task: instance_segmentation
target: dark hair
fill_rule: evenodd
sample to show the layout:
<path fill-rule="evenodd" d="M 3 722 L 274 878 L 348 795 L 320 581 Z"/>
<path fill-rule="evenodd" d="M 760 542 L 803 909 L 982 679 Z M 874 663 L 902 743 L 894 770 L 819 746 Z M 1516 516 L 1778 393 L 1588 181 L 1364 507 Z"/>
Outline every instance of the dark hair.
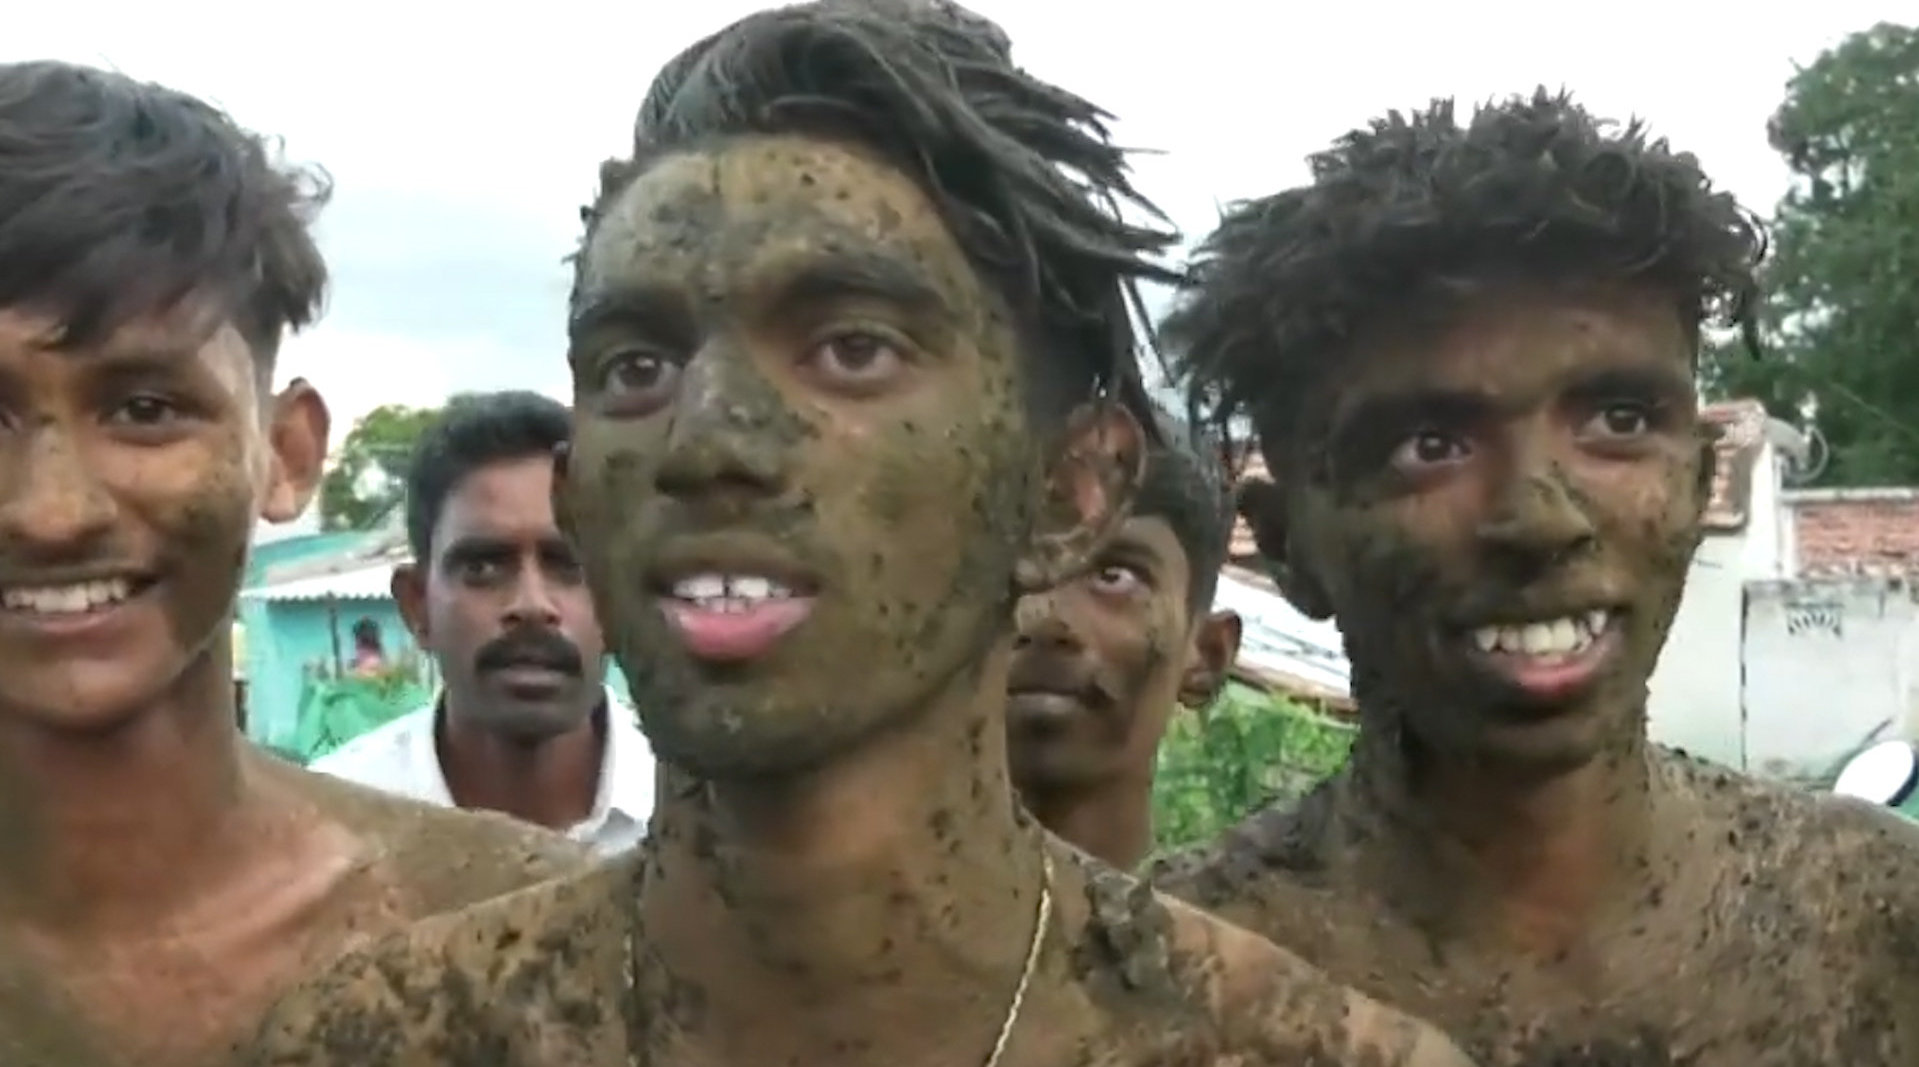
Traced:
<path fill-rule="evenodd" d="M 371 617 L 361 617 L 352 626 L 352 637 L 357 646 L 365 648 L 377 648 L 381 641 L 381 629 L 378 622 Z"/>
<path fill-rule="evenodd" d="M 1147 450 L 1144 474 L 1132 508 L 1136 517 L 1158 517 L 1169 525 L 1186 556 L 1189 570 L 1188 613 L 1194 615 L 1211 604 L 1228 551 L 1233 515 L 1231 494 L 1226 486 L 1226 466 L 1223 455 L 1206 438 L 1156 405 L 1159 441 Z"/>
<path fill-rule="evenodd" d="M 1740 326 L 1755 351 L 1755 272 L 1766 251 L 1764 229 L 1729 194 L 1715 190 L 1693 157 L 1649 137 L 1639 120 L 1620 125 L 1595 118 L 1565 95 L 1540 91 L 1478 108 L 1465 125 L 1456 120 L 1452 101 L 1440 100 L 1410 117 L 1394 111 L 1310 158 L 1311 184 L 1233 206 L 1201 245 L 1173 309 L 1161 325 L 1161 340 L 1188 387 L 1190 404 L 1221 423 L 1247 413 L 1270 448 L 1297 430 L 1298 406 L 1322 373 L 1336 367 L 1358 329 L 1410 306 L 1445 304 L 1448 293 L 1479 282 L 1625 280 L 1672 292 L 1677 310 L 1693 333 L 1709 317 Z"/>
<path fill-rule="evenodd" d="M 546 396 L 528 390 L 457 395 L 449 400 L 441 414 L 423 430 L 412 451 L 406 477 L 406 524 L 410 548 L 416 561 L 424 563 L 430 556 L 432 538 L 447 498 L 473 471 L 502 462 L 548 456 L 570 437 L 570 413 L 566 406 Z"/>
<path fill-rule="evenodd" d="M 819 0 L 749 15 L 686 49 L 666 64 L 649 89 L 636 120 L 633 158 L 604 164 L 597 203 L 583 213 L 590 242 L 601 210 L 659 156 L 738 133 L 801 132 L 865 145 L 917 180 L 939 208 L 971 264 L 1014 314 L 1030 357 L 1029 401 L 1038 412 L 1063 411 L 1102 392 L 1117 399 L 1146 424 L 1150 405 L 1140 377 L 1132 316 L 1139 308 L 1138 281 L 1175 281 L 1176 273 L 1154 261 L 1178 239 L 1176 233 L 1128 223 L 1122 206 L 1164 218 L 1132 185 L 1125 151 L 1109 142 L 1105 111 L 1014 66 L 1005 32 L 982 17 L 942 0 Z"/>
<path fill-rule="evenodd" d="M 284 332 L 311 324 L 322 307 L 328 274 L 309 227 L 331 191 L 323 173 L 284 167 L 263 139 L 241 128 L 220 110 L 190 95 L 115 73 L 61 62 L 0 63 L 0 307 L 28 307 L 61 320 L 65 345 L 94 343 L 132 318 L 170 308 L 188 296 L 211 297 L 248 340 L 257 361 L 269 370 Z"/>

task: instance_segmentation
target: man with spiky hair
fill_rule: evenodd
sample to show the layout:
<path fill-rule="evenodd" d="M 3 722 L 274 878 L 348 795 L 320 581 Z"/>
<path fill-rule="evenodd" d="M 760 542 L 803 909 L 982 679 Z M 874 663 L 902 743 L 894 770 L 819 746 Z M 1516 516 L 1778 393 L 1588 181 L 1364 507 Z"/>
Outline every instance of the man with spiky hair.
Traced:
<path fill-rule="evenodd" d="M 200 99 L 105 71 L 56 62 L 0 64 L 0 1062 L 11 1067 L 79 1067 L 97 1062 L 200 1067 L 251 1034 L 276 994 L 359 938 L 585 865 L 562 840 L 500 817 L 436 811 L 303 771 L 257 751 L 236 730 L 232 612 L 255 522 L 291 520 L 311 500 L 325 451 L 328 416 L 316 391 L 298 380 L 277 395 L 268 392 L 281 338 L 317 317 L 327 274 L 309 228 L 325 182 L 277 162 L 264 141 Z"/>
<path fill-rule="evenodd" d="M 1117 202 L 1144 208 L 1094 106 L 1013 67 L 1003 37 L 945 7 L 827 1 L 749 15 L 670 63 L 645 99 L 632 158 L 608 166 L 577 263 L 569 329 L 576 429 L 555 496 L 655 752 L 669 768 L 649 841 L 634 859 L 449 917 L 353 956 L 279 1009 L 254 1063 L 462 1067 L 652 1064 L 988 1065 L 1463 1064 L 1434 1031 L 1335 985 L 1270 944 L 1178 904 L 1052 838 L 1019 811 L 1008 778 L 1003 715 L 1016 600 L 1078 572 L 1120 518 L 1138 477 L 1144 401 L 1128 314 L 1133 284 L 1167 275 L 1151 262 L 1172 236 L 1123 222 Z"/>
<path fill-rule="evenodd" d="M 1291 602 L 1344 631 L 1363 728 L 1350 765 L 1294 809 L 1261 811 L 1210 847 L 1158 869 L 1157 885 L 1284 944 L 1365 991 L 1437 1022 L 1487 1064 L 1919 1064 L 1919 829 L 1878 809 L 1746 779 L 1647 742 L 1646 687 L 1680 600 L 1711 482 L 1712 445 L 1693 391 L 1702 325 L 1714 319 L 1749 329 L 1762 231 L 1681 152 L 1544 91 L 1456 114 L 1451 102 L 1373 122 L 1312 159 L 1312 183 L 1234 207 L 1206 242 L 1162 335 L 1196 395 L 1222 416 L 1249 416 L 1274 480 L 1244 487 L 1241 506 Z"/>

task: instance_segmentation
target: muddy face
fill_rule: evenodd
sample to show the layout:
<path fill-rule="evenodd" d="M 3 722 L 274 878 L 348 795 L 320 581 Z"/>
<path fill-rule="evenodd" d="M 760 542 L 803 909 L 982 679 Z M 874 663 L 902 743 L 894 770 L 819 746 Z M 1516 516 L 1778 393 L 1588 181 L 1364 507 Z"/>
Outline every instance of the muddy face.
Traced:
<path fill-rule="evenodd" d="M 1346 636 L 1361 703 L 1369 716 L 1441 752 L 1549 767 L 1576 765 L 1640 730 L 1645 687 L 1675 612 L 1700 525 L 1704 450 L 1691 376 L 1691 346 L 1669 299 L 1640 291 L 1503 289 L 1470 301 L 1442 328 L 1367 338 L 1312 409 L 1329 412 L 1298 450 L 1287 494 L 1255 497 L 1262 543 L 1283 545 L 1294 589 L 1332 609 Z"/>
<path fill-rule="evenodd" d="M 1094 569 L 1049 591 L 1021 598 L 1007 709 L 1009 752 L 1016 784 L 1024 791 L 1078 788 L 1118 776 L 1135 775 L 1150 768 L 1194 651 L 1188 606 L 1189 567 L 1179 540 L 1164 518 L 1131 517 L 1096 559 Z"/>
<path fill-rule="evenodd" d="M 319 456 L 324 450 L 324 410 L 308 390 L 294 403 L 300 416 L 287 425 L 263 418 L 258 378 L 249 348 L 230 323 L 209 330 L 204 316 L 179 313 L 132 322 L 92 349 L 57 350 L 58 323 L 34 314 L 0 310 L 0 712 L 56 728 L 97 729 L 133 713 L 164 692 L 225 633 L 255 517 L 291 518 L 304 503 Z M 299 462 L 292 478 L 279 446 L 286 433 Z"/>
<path fill-rule="evenodd" d="M 711 778 L 806 768 L 919 707 L 942 683 L 975 663 L 1008 618 L 1016 556 L 1030 531 L 1040 468 L 1021 411 L 1013 337 L 929 201 L 903 173 L 832 143 L 769 136 L 663 158 L 612 203 L 584 252 L 570 331 L 577 429 L 561 492 L 562 514 L 580 548 L 610 645 L 631 680 L 643 723 L 661 757 Z"/>
<path fill-rule="evenodd" d="M 398 602 L 420 644 L 435 655 L 444 674 L 449 706 L 475 725 L 530 742 L 565 733 L 579 726 L 602 700 L 604 644 L 576 554 L 560 532 L 553 513 L 551 457 L 540 455 L 485 466 L 471 472 L 448 494 L 431 538 L 430 558 L 423 568 L 406 568 L 395 577 Z"/>

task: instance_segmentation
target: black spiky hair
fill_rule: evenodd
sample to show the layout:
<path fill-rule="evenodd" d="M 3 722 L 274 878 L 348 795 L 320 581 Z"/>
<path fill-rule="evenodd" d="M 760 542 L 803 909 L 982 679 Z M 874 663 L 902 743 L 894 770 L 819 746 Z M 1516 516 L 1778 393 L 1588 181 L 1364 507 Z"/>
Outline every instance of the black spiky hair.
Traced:
<path fill-rule="evenodd" d="M 603 208 L 656 158 L 689 146 L 741 133 L 799 132 L 862 144 L 915 178 L 939 206 L 968 259 L 1021 323 L 1033 373 L 1030 398 L 1038 409 L 1058 412 L 1102 394 L 1125 404 L 1151 436 L 1150 404 L 1140 374 L 1134 315 L 1140 313 L 1139 282 L 1176 282 L 1178 274 L 1159 262 L 1178 234 L 1126 220 L 1126 208 L 1163 222 L 1165 216 L 1133 186 L 1126 151 L 1111 142 L 1106 111 L 1013 65 L 1008 37 L 997 25 L 947 0 L 820 0 L 751 14 L 686 49 L 665 65 L 649 89 L 635 124 L 633 157 L 604 164 L 597 202 L 584 213 L 588 241 Z"/>
<path fill-rule="evenodd" d="M 1739 327 L 1755 352 L 1756 272 L 1767 248 L 1763 226 L 1727 193 L 1714 188 L 1694 157 L 1649 137 L 1642 121 L 1615 123 L 1596 118 L 1565 94 L 1541 90 L 1481 106 L 1462 124 L 1450 99 L 1408 116 L 1394 111 L 1310 158 L 1311 184 L 1233 205 L 1199 248 L 1171 312 L 1160 325 L 1160 341 L 1187 387 L 1191 406 L 1219 424 L 1245 414 L 1269 447 L 1290 436 L 1309 390 L 1339 361 L 1361 327 L 1475 282 L 1522 279 L 1549 283 L 1621 279 L 1671 292 L 1688 328 L 1712 321 Z"/>
<path fill-rule="evenodd" d="M 1196 615 L 1211 604 L 1228 551 L 1233 518 L 1232 495 L 1226 484 L 1228 470 L 1216 443 L 1202 426 L 1192 426 L 1156 403 L 1154 407 L 1159 442 L 1146 450 L 1145 471 L 1132 507 L 1134 516 L 1161 518 L 1173 532 L 1187 559 L 1189 575 L 1187 603 L 1188 615 Z"/>

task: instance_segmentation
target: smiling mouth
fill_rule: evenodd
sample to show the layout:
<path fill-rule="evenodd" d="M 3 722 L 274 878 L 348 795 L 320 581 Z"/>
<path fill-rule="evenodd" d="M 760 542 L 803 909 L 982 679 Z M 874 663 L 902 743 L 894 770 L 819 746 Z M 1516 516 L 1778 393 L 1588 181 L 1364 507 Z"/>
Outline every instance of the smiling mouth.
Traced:
<path fill-rule="evenodd" d="M 30 585 L 25 584 L 0 587 L 0 610 L 24 616 L 52 621 L 73 620 L 107 612 L 144 593 L 156 583 L 152 578 L 127 576 L 58 584 Z"/>
<path fill-rule="evenodd" d="M 1467 632 L 1474 660 L 1533 702 L 1546 703 L 1564 702 L 1590 687 L 1620 645 L 1620 613 L 1609 609 L 1595 609 L 1549 618 L 1476 627 Z"/>
<path fill-rule="evenodd" d="M 715 570 L 689 574 L 672 581 L 660 606 L 694 658 L 717 663 L 740 663 L 757 659 L 769 653 L 787 633 L 799 626 L 812 612 L 814 597 L 781 580 L 762 574 Z"/>

